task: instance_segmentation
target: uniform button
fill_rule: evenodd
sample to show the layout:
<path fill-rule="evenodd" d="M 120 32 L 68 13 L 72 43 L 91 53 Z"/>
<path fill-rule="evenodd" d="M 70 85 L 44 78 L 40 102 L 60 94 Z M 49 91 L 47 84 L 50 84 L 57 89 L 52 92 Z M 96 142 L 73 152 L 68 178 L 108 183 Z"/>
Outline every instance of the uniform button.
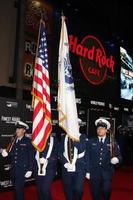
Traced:
<path fill-rule="evenodd" d="M 101 151 L 103 151 L 103 148 L 101 148 Z"/>
<path fill-rule="evenodd" d="M 17 161 L 14 162 L 17 163 Z"/>
<path fill-rule="evenodd" d="M 17 159 L 17 156 L 13 157 L 16 159 Z"/>
<path fill-rule="evenodd" d="M 100 155 L 102 155 L 102 152 L 100 152 Z"/>
<path fill-rule="evenodd" d="M 102 160 L 102 158 L 99 159 Z"/>
<path fill-rule="evenodd" d="M 18 148 L 15 149 L 18 150 Z"/>
<path fill-rule="evenodd" d="M 100 165 L 103 163 L 99 162 L 99 166 Z"/>

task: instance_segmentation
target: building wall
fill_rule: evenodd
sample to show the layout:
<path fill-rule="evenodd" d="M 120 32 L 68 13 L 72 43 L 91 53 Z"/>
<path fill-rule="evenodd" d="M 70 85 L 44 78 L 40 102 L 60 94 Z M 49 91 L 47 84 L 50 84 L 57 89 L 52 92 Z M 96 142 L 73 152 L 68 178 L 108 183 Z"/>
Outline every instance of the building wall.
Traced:
<path fill-rule="evenodd" d="M 1 26 L 0 31 L 0 87 L 1 85 L 8 86 L 12 86 L 10 85 L 8 80 L 10 76 L 12 76 L 13 71 L 14 53 L 15 40 L 16 24 L 16 12 L 17 10 L 14 5 L 14 0 L 1 0 L 0 11 L 0 22 Z"/>

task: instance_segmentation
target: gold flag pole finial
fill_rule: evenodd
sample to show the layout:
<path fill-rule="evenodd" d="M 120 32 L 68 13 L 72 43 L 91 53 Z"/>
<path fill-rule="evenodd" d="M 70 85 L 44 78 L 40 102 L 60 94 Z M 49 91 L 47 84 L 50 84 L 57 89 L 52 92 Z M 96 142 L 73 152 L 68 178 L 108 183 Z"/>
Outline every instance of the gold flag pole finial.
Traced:
<path fill-rule="evenodd" d="M 61 13 L 61 18 L 65 20 L 66 18 L 64 14 L 63 9 Z"/>
<path fill-rule="evenodd" d="M 43 20 L 43 13 L 41 9 L 41 14 L 40 19 Z"/>
<path fill-rule="evenodd" d="M 62 9 L 61 14 L 61 16 L 64 16 L 64 13 Z"/>

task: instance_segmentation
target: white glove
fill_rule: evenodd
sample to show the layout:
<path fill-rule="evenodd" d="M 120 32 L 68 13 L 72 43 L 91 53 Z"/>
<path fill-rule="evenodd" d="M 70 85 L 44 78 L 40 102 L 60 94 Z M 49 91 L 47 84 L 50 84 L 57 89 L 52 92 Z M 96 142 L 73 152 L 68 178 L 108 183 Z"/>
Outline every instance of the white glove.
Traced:
<path fill-rule="evenodd" d="M 86 177 L 89 181 L 90 177 L 90 173 L 86 173 Z"/>
<path fill-rule="evenodd" d="M 68 163 L 65 163 L 64 166 L 66 169 L 71 169 L 72 167 L 72 163 L 71 165 L 68 161 Z"/>
<path fill-rule="evenodd" d="M 1 153 L 3 157 L 7 157 L 8 155 L 7 151 L 5 150 L 7 149 L 3 149 L 2 153 Z"/>
<path fill-rule="evenodd" d="M 25 178 L 27 178 L 31 177 L 32 173 L 32 171 L 27 171 L 25 175 Z"/>
<path fill-rule="evenodd" d="M 39 160 L 40 164 L 47 165 L 48 164 L 48 160 L 43 157 L 42 156 Z"/>
<path fill-rule="evenodd" d="M 117 157 L 113 157 L 111 160 L 111 164 L 115 164 L 119 163 L 119 159 Z"/>
<path fill-rule="evenodd" d="M 65 163 L 64 166 L 67 170 L 68 171 L 74 172 L 75 170 L 75 165 L 68 162 L 69 163 Z"/>

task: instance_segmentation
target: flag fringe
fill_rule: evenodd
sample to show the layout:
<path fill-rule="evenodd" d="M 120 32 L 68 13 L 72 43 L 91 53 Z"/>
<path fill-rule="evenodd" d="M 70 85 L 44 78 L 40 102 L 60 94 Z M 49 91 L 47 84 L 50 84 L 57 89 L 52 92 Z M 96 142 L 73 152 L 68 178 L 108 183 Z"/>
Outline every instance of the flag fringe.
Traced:
<path fill-rule="evenodd" d="M 59 126 L 65 131 L 69 138 L 70 138 L 74 141 L 80 141 L 80 139 L 76 137 L 71 136 L 74 135 L 69 133 L 68 133 L 66 129 L 61 125 L 63 121 L 64 121 L 68 118 L 67 117 L 63 112 L 61 109 L 57 108 L 60 113 L 61 111 L 62 116 L 63 115 L 59 121 Z"/>

